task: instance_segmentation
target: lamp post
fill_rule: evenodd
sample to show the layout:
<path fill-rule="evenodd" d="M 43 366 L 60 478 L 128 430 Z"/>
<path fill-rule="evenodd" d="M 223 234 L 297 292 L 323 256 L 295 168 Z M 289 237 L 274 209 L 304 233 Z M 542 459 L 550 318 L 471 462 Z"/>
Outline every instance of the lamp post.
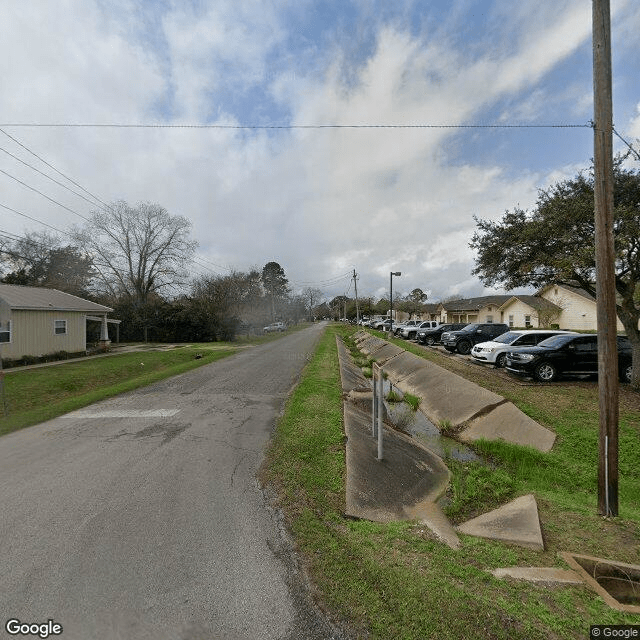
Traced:
<path fill-rule="evenodd" d="M 401 276 L 401 272 L 390 272 L 390 324 L 389 328 L 390 336 L 393 332 L 393 318 L 392 313 L 393 305 L 392 286 L 392 282 L 393 276 Z"/>

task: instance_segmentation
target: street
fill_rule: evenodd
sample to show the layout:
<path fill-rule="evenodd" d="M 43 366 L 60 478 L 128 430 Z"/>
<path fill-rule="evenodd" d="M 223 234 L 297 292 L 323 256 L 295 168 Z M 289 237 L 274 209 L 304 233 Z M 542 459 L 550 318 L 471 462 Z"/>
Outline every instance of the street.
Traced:
<path fill-rule="evenodd" d="M 0 554 L 2 633 L 9 637 L 5 622 L 13 618 L 23 624 L 43 624 L 50 620 L 62 626 L 64 640 L 210 639 L 331 638 L 333 632 L 312 607 L 279 518 L 269 506 L 255 478 L 276 420 L 320 334 L 323 326 L 316 325 L 176 377 L 0 438 Z"/>

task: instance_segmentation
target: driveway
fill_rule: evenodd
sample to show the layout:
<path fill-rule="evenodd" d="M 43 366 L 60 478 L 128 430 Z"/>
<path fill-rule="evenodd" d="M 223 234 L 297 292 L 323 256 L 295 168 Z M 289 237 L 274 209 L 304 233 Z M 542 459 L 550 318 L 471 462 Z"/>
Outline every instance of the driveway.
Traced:
<path fill-rule="evenodd" d="M 138 639 L 207 640 L 211 638 L 330 638 L 336 636 L 312 606 L 278 515 L 271 509 L 255 479 L 276 420 L 323 328 L 316 325 L 193 371 L 0 438 L 0 557 L 2 625 L 12 617 L 28 624 L 52 621 L 63 626 L 62 638 L 83 640 Z"/>

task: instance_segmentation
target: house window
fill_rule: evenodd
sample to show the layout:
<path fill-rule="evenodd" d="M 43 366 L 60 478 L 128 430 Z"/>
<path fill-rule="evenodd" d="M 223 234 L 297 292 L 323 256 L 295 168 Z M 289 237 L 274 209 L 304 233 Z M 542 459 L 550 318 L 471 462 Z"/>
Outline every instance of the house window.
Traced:
<path fill-rule="evenodd" d="M 531 315 L 525 315 L 524 318 L 526 327 L 530 327 L 531 325 Z"/>
<path fill-rule="evenodd" d="M 487 315 L 486 320 L 487 323 L 493 323 L 493 316 L 491 315 Z"/>
<path fill-rule="evenodd" d="M 514 325 L 514 317 L 513 315 L 509 315 L 508 320 L 509 327 L 513 327 Z"/>
<path fill-rule="evenodd" d="M 59 335 L 63 335 L 67 334 L 67 321 L 65 320 L 55 320 L 54 323 L 54 334 Z"/>
<path fill-rule="evenodd" d="M 5 322 L 0 322 L 0 343 L 11 343 L 11 321 L 7 321 Z"/>

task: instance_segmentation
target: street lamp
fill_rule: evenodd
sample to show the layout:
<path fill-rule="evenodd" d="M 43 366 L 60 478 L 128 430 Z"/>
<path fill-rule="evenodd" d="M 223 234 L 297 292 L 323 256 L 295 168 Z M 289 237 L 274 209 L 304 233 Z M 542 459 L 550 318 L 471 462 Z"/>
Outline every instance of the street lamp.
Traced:
<path fill-rule="evenodd" d="M 393 318 L 392 311 L 393 305 L 392 286 L 392 282 L 393 276 L 401 276 L 401 272 L 390 272 L 390 324 L 389 328 L 390 336 L 393 332 Z"/>

